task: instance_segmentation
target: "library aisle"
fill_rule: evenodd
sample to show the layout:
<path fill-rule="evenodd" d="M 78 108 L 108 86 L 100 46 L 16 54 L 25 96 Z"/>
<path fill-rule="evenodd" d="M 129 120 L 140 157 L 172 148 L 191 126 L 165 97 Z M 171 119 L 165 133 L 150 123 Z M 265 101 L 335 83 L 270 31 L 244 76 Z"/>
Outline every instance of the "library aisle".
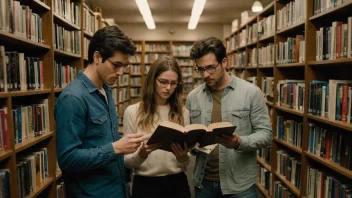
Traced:
<path fill-rule="evenodd" d="M 132 1 L 114 0 L 0 0 L 0 193 L 1 197 L 21 198 L 37 197 L 64 198 L 65 183 L 56 158 L 56 137 L 54 111 L 56 100 L 65 87 L 88 65 L 88 46 L 96 31 L 107 26 L 118 25 L 131 37 L 137 48 L 136 55 L 131 57 L 129 66 L 111 88 L 119 122 L 119 134 L 123 136 L 123 115 L 127 107 L 140 101 L 142 85 L 153 62 L 161 56 L 170 55 L 175 57 L 182 70 L 184 93 L 184 102 L 189 92 L 203 83 L 202 76 L 195 72 L 196 65 L 190 57 L 190 50 L 197 39 L 213 36 L 222 40 L 227 50 L 227 72 L 256 85 L 262 90 L 271 121 L 274 137 L 271 145 L 257 151 L 257 180 L 255 184 L 259 197 L 284 198 L 288 197 L 311 198 L 352 198 L 352 4 L 352 0 L 276 0 L 244 1 L 222 0 L 221 4 L 214 0 L 138 0 Z M 193 157 L 187 169 L 188 182 L 192 187 Z"/>

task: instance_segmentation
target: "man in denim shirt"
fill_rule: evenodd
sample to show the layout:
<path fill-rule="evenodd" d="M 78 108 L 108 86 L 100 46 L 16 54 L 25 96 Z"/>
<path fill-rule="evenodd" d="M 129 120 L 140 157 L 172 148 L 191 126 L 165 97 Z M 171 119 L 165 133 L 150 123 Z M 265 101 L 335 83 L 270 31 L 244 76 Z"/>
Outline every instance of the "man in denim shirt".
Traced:
<path fill-rule="evenodd" d="M 108 85 L 113 85 L 116 81 L 119 75 L 123 75 L 123 68 L 129 65 L 128 61 L 130 56 L 135 54 L 136 48 L 131 40 L 122 32 L 118 26 L 110 26 L 99 30 L 95 33 L 89 45 L 88 56 L 89 54 L 89 63 L 84 72 L 80 71 L 77 78 L 72 81 L 62 92 L 58 98 L 55 107 L 57 157 L 59 165 L 62 171 L 65 184 L 65 189 L 66 197 L 72 198 L 75 197 L 83 198 L 88 197 L 109 197 L 120 198 L 129 196 L 126 180 L 123 158 L 123 154 L 134 152 L 146 138 L 141 135 L 134 134 L 126 136 L 120 139 L 118 132 L 118 120 L 112 95 L 111 89 Z"/>
<path fill-rule="evenodd" d="M 190 112 L 190 122 L 208 125 L 212 123 L 221 121 L 230 122 L 237 127 L 232 136 L 227 136 L 217 137 L 218 144 L 211 147 L 209 152 L 203 152 L 196 148 L 191 151 L 197 156 L 193 180 L 195 187 L 195 192 L 196 198 L 213 198 L 217 197 L 236 198 L 257 198 L 257 193 L 255 183 L 257 179 L 256 158 L 256 150 L 260 149 L 271 144 L 272 138 L 272 130 L 268 112 L 261 90 L 256 86 L 246 81 L 229 74 L 226 71 L 227 62 L 226 49 L 221 40 L 212 37 L 196 41 L 191 50 L 190 57 L 196 61 L 196 70 L 203 78 L 205 82 L 188 94 L 186 105 Z"/>

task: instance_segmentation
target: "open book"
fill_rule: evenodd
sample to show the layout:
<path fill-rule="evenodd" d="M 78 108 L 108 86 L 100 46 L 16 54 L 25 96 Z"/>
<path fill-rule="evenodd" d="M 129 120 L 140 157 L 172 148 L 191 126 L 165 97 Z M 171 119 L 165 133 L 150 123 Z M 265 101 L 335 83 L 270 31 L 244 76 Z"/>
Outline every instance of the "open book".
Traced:
<path fill-rule="evenodd" d="M 172 151 L 171 147 L 171 143 L 177 143 L 183 146 L 185 141 L 189 147 L 193 146 L 197 143 L 199 143 L 199 147 L 202 147 L 213 144 L 216 144 L 215 137 L 224 134 L 230 137 L 237 127 L 228 122 L 219 122 L 211 124 L 207 127 L 201 124 L 191 124 L 184 127 L 178 124 L 171 122 L 163 121 L 156 129 L 152 136 L 151 136 L 147 142 L 147 146 L 148 145 L 156 143 L 161 143 L 162 145 L 160 149 L 168 151 Z"/>

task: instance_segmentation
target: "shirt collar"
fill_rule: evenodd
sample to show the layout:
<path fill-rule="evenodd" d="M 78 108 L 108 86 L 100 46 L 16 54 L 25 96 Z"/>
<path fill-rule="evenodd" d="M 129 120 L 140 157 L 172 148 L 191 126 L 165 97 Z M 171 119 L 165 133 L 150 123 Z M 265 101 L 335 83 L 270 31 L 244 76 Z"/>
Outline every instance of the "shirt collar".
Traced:
<path fill-rule="evenodd" d="M 97 90 L 98 90 L 97 86 L 82 72 L 84 71 L 79 71 L 78 76 L 78 77 L 82 82 L 90 93 L 92 93 Z M 103 87 L 106 90 L 110 90 L 111 88 L 107 85 L 104 82 Z"/>
<path fill-rule="evenodd" d="M 230 75 L 231 79 L 229 83 L 228 84 L 225 89 L 230 88 L 234 90 L 236 86 L 236 81 L 237 79 L 235 78 L 238 78 L 231 73 Z M 205 84 L 207 83 L 202 83 L 204 84 L 203 89 L 203 91 L 209 92 L 209 89 L 207 85 Z"/>

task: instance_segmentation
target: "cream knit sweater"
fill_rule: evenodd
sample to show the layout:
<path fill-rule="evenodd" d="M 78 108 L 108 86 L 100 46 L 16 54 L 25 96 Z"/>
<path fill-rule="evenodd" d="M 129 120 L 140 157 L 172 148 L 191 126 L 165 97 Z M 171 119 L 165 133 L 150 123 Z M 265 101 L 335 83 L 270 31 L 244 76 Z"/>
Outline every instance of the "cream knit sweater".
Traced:
<path fill-rule="evenodd" d="M 189 163 L 189 159 L 184 163 L 179 163 L 173 153 L 161 150 L 156 150 L 149 154 L 149 156 L 145 159 L 141 158 L 138 154 L 140 148 L 136 152 L 129 154 L 125 155 L 125 164 L 127 168 L 133 169 L 134 175 L 147 176 L 163 176 L 171 174 L 176 174 L 184 171 Z M 136 119 L 137 115 L 137 111 L 140 103 L 128 106 L 124 113 L 123 122 L 124 129 L 123 130 L 124 134 L 139 133 L 144 133 L 149 134 L 153 133 L 156 127 L 163 121 L 168 120 L 169 106 L 165 106 L 159 105 L 158 110 L 160 117 L 160 119 L 155 118 L 156 121 L 152 131 L 148 132 L 140 130 L 137 126 L 137 121 Z M 185 125 L 189 124 L 189 111 L 185 108 L 183 109 Z"/>

